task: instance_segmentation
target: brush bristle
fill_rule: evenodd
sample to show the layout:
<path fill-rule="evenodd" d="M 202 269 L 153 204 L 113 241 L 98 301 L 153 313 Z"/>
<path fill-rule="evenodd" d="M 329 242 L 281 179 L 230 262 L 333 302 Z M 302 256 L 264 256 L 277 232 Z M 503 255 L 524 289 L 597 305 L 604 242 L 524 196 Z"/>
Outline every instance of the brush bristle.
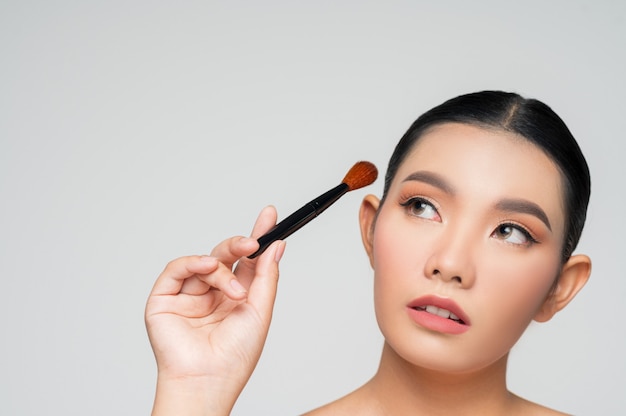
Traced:
<path fill-rule="evenodd" d="M 347 173 L 342 182 L 348 185 L 349 191 L 355 190 L 371 184 L 377 179 L 378 173 L 377 169 L 374 164 L 366 161 L 359 161 Z"/>

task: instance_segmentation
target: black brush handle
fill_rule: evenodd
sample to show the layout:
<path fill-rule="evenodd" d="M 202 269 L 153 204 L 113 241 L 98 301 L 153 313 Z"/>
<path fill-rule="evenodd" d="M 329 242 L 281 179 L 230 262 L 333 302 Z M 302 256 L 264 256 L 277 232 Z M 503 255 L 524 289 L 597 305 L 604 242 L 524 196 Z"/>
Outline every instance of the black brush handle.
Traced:
<path fill-rule="evenodd" d="M 284 239 L 305 225 L 319 215 L 350 190 L 347 184 L 342 183 L 341 184 L 319 196 L 296 211 L 276 225 L 269 231 L 258 239 L 260 247 L 255 253 L 251 254 L 248 258 L 254 258 L 261 254 L 275 241 Z"/>

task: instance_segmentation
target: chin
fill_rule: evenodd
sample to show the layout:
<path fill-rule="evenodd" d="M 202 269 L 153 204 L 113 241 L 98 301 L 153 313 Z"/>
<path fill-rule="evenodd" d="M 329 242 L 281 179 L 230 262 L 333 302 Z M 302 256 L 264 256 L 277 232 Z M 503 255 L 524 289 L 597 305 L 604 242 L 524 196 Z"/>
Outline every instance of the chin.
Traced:
<path fill-rule="evenodd" d="M 386 341 L 387 347 L 395 358 L 412 368 L 453 375 L 469 374 L 482 371 L 492 366 L 502 366 L 506 369 L 506 362 L 509 350 L 505 349 L 496 351 L 484 348 L 478 353 L 470 348 L 450 348 L 449 343 L 433 341 L 432 339 L 409 342 L 406 336 L 400 342 Z"/>

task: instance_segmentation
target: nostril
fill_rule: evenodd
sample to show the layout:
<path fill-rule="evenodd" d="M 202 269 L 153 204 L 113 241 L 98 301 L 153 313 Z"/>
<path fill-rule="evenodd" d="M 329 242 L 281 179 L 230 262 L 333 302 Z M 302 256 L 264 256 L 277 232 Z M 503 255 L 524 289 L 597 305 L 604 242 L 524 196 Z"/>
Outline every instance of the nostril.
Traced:
<path fill-rule="evenodd" d="M 445 280 L 445 281 L 454 282 L 461 284 L 463 283 L 463 279 L 460 275 L 456 275 L 446 274 L 442 273 L 440 269 L 433 269 L 431 274 L 429 276 L 434 277 Z"/>

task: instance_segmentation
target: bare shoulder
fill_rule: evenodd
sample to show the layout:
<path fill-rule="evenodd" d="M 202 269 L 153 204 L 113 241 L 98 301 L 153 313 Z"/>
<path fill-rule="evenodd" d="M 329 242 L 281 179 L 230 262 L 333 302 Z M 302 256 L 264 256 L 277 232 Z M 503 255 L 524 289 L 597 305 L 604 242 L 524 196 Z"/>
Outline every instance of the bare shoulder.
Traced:
<path fill-rule="evenodd" d="M 524 415 L 549 416 L 570 416 L 569 414 L 558 411 L 554 409 L 549 408 L 517 396 L 515 396 L 516 400 L 516 410 L 515 414 Z"/>
<path fill-rule="evenodd" d="M 301 416 L 352 416 L 356 414 L 360 416 L 373 416 L 381 414 L 379 411 L 379 406 L 368 396 L 363 394 L 363 387 L 337 400 L 306 413 Z"/>
<path fill-rule="evenodd" d="M 363 416 L 374 416 L 379 414 L 363 406 L 355 403 L 350 403 L 341 399 L 310 411 L 301 416 L 352 416 L 356 414 Z"/>
<path fill-rule="evenodd" d="M 388 414 L 380 403 L 375 399 L 373 394 L 367 394 L 367 389 L 367 385 L 335 401 L 310 411 L 301 416 L 352 416 L 356 414 L 360 416 L 378 416 L 384 414 Z M 541 405 L 512 394 L 512 401 L 507 405 L 505 414 L 512 416 L 570 416 L 570 415 Z M 487 414 L 502 414 L 503 408 L 491 409 Z M 421 414 L 419 411 L 414 414 Z"/>

